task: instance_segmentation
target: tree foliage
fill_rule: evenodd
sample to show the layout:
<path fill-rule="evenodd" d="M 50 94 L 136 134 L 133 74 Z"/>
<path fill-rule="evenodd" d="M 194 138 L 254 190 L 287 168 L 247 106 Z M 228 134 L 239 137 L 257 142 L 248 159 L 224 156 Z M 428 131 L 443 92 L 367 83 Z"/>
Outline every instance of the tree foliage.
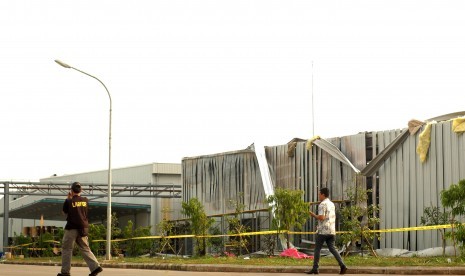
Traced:
<path fill-rule="evenodd" d="M 149 239 L 136 239 L 139 237 L 146 237 L 150 236 L 150 226 L 146 227 L 137 227 L 135 230 L 134 227 L 133 221 L 129 220 L 126 226 L 122 231 L 122 235 L 124 239 L 128 239 L 124 244 L 125 251 L 128 256 L 137 256 L 145 254 L 150 252 L 151 246 L 153 241 Z"/>
<path fill-rule="evenodd" d="M 33 241 L 31 237 L 27 236 L 24 236 L 21 232 L 18 236 L 16 232 L 14 232 L 13 245 L 20 248 L 22 254 L 27 256 L 29 251 L 28 248 Z"/>
<path fill-rule="evenodd" d="M 122 231 L 119 227 L 119 221 L 116 213 L 113 213 L 111 217 L 111 240 L 122 238 Z M 111 255 L 116 255 L 116 256 L 121 253 L 121 251 L 120 242 L 111 242 Z"/>
<path fill-rule="evenodd" d="M 444 211 L 443 213 L 439 207 L 426 207 L 424 210 L 424 214 L 421 218 L 421 225 L 429 226 L 432 225 L 441 225 L 448 224 L 450 221 L 450 212 Z M 438 229 L 438 230 L 441 235 L 443 254 L 444 257 L 445 255 L 446 241 L 446 229 Z"/>
<path fill-rule="evenodd" d="M 90 248 L 93 253 L 98 255 L 103 252 L 105 247 L 105 243 L 103 242 L 94 242 L 94 240 L 104 240 L 106 236 L 106 227 L 102 224 L 89 224 L 89 234 L 88 238 L 89 242 L 89 246 Z"/>
<path fill-rule="evenodd" d="M 263 235 L 263 244 L 261 248 L 267 256 L 273 256 L 275 251 L 276 245 L 276 235 L 272 234 L 274 235 Z"/>
<path fill-rule="evenodd" d="M 245 233 L 250 230 L 248 227 L 242 224 L 242 213 L 244 212 L 245 206 L 242 202 L 243 202 L 243 192 L 239 196 L 239 200 L 229 200 L 229 204 L 235 209 L 235 213 L 233 217 L 227 217 L 227 221 L 229 225 L 228 234 L 233 235 L 239 235 L 237 236 L 233 236 L 229 238 L 229 242 L 232 248 L 234 248 L 237 254 L 241 254 L 243 248 L 249 253 L 247 248 L 249 244 L 249 239 L 241 235 L 241 234 Z"/>
<path fill-rule="evenodd" d="M 465 249 L 464 245 L 465 241 L 465 225 L 460 220 L 456 220 L 457 217 L 463 217 L 465 214 L 465 179 L 461 179 L 458 184 L 453 184 L 446 190 L 441 191 L 441 201 L 443 206 L 451 209 L 452 223 L 453 227 L 452 230 L 448 236 L 452 239 L 454 243 L 454 247 L 456 246 L 458 241 L 458 243 L 463 257 L 465 254 Z"/>
<path fill-rule="evenodd" d="M 273 213 L 273 225 L 279 232 L 286 231 L 287 248 L 290 248 L 290 237 L 289 232 L 294 228 L 301 229 L 304 224 L 308 220 L 309 204 L 304 202 L 303 197 L 303 191 L 299 190 L 293 190 L 277 188 L 274 194 L 267 197 L 266 201 L 270 204 L 270 209 Z"/>
<path fill-rule="evenodd" d="M 43 248 L 39 254 L 43 257 L 50 257 L 54 255 L 53 250 L 53 242 L 52 242 L 54 239 L 53 234 L 49 232 L 43 232 L 38 239 L 35 246 L 33 247 Z"/>
<path fill-rule="evenodd" d="M 379 238 L 377 233 L 368 232 L 369 230 L 373 230 L 375 226 L 379 224 L 380 220 L 376 215 L 379 210 L 379 206 L 372 204 L 367 206 L 368 194 L 373 191 L 360 188 L 351 187 L 347 190 L 347 194 L 350 201 L 349 203 L 342 207 L 341 211 L 343 228 L 346 231 L 341 235 L 343 244 L 349 244 L 349 248 L 354 246 L 358 240 L 365 247 L 369 247 L 375 257 L 376 254 L 371 244 L 374 238 Z"/>
<path fill-rule="evenodd" d="M 208 233 L 210 227 L 214 221 L 212 218 L 208 218 L 205 212 L 204 207 L 201 203 L 197 198 L 192 198 L 187 202 L 182 202 L 182 208 L 181 213 L 185 215 L 190 219 L 191 223 L 191 229 L 194 235 L 199 236 L 206 236 Z M 205 256 L 208 239 L 204 237 L 194 237 L 195 243 L 195 254 L 199 256 Z"/>
<path fill-rule="evenodd" d="M 158 223 L 157 226 L 157 231 L 161 238 L 157 241 L 157 245 L 156 249 L 157 253 L 170 252 L 174 253 L 175 254 L 177 253 L 175 249 L 174 248 L 173 241 L 167 236 L 170 236 L 174 228 L 174 222 L 169 221 L 169 220 L 164 219 Z"/>

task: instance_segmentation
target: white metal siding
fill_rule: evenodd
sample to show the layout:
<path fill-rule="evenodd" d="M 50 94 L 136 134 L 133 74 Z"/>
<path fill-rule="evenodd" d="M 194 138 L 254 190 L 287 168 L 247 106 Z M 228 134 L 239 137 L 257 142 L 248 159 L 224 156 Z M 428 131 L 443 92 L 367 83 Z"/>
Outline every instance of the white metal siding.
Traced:
<path fill-rule="evenodd" d="M 420 226 L 420 220 L 426 207 L 441 207 L 440 192 L 454 184 L 465 177 L 465 154 L 464 150 L 465 136 L 452 132 L 450 120 L 432 125 L 431 142 L 427 160 L 422 164 L 416 152 L 420 131 L 413 136 L 409 136 L 402 146 L 397 149 L 384 163 L 378 171 L 379 179 L 381 215 L 380 228 L 396 228 Z M 381 248 L 403 248 L 413 250 L 419 250 L 427 248 L 441 246 L 441 240 L 438 231 L 411 231 L 409 232 L 387 233 L 381 235 Z M 389 144 L 401 132 L 398 130 L 373 133 L 373 137 L 377 136 L 379 152 Z"/>

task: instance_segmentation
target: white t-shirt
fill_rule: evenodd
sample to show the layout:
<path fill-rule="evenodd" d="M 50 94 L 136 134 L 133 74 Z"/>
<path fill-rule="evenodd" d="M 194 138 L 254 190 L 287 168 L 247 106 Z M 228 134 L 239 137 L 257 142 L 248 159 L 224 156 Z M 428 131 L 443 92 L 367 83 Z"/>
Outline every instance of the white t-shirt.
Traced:
<path fill-rule="evenodd" d="M 329 200 L 329 198 L 326 198 L 319 204 L 318 209 L 318 215 L 322 215 L 325 216 L 325 220 L 318 220 L 317 231 L 318 234 L 329 235 L 335 235 L 336 233 L 335 227 L 336 217 L 335 207 L 334 203 Z"/>

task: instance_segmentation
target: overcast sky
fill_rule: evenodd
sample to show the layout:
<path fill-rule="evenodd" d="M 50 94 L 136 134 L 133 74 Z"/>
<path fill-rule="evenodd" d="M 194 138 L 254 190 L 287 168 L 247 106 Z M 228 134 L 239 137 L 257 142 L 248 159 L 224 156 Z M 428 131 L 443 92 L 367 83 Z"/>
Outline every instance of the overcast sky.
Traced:
<path fill-rule="evenodd" d="M 465 72 L 465 1 L 269 1 L 236 0 L 146 1 L 43 1 L 0 1 L 0 180 L 36 180 L 55 174 L 60 175 L 107 169 L 108 163 L 109 100 L 106 91 L 98 81 L 76 71 L 58 66 L 53 60 L 58 59 L 99 78 L 107 86 L 113 99 L 112 164 L 114 168 L 157 162 L 181 162 L 182 158 L 242 149 L 253 143 L 270 146 L 284 144 L 295 137 L 310 138 L 315 134 L 328 138 L 355 134 L 360 132 L 404 128 L 411 118 L 423 120 L 440 115 L 464 110 Z"/>

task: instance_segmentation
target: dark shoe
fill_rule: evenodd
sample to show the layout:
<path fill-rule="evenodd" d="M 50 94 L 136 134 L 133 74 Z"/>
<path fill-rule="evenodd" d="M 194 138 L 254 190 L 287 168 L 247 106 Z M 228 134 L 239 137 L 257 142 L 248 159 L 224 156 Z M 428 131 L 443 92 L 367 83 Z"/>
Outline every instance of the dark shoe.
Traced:
<path fill-rule="evenodd" d="M 103 271 L 102 267 L 98 266 L 100 267 L 96 268 L 94 271 L 93 270 L 91 274 L 88 275 L 90 276 L 95 276 L 101 272 Z"/>
<path fill-rule="evenodd" d="M 309 271 L 304 272 L 307 274 L 319 274 L 319 271 L 314 269 L 313 269 Z"/>
<path fill-rule="evenodd" d="M 347 268 L 345 265 L 343 268 L 342 266 L 339 274 L 345 274 L 347 272 Z"/>
<path fill-rule="evenodd" d="M 70 276 L 70 274 L 68 274 L 58 273 L 57 276 Z"/>

